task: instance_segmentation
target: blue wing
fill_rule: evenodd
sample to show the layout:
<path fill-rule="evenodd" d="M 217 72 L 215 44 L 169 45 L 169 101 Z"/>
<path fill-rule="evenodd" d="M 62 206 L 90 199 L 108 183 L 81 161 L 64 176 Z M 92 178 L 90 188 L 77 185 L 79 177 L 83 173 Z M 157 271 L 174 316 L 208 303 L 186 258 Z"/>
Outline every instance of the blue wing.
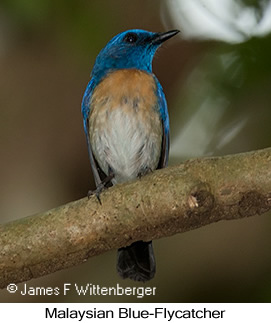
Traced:
<path fill-rule="evenodd" d="M 169 148 L 170 144 L 169 135 L 169 118 L 166 99 L 161 85 L 156 77 L 155 78 L 155 79 L 157 87 L 157 94 L 159 110 L 162 121 L 163 129 L 162 147 L 160 160 L 159 163 L 158 168 L 163 168 L 167 166 L 168 164 Z"/>
<path fill-rule="evenodd" d="M 89 138 L 89 122 L 90 104 L 91 98 L 96 85 L 96 80 L 92 77 L 90 81 L 88 84 L 83 97 L 82 101 L 81 110 L 83 117 L 83 121 L 85 134 L 86 136 L 90 161 L 96 186 L 98 186 L 106 176 L 100 168 L 98 164 L 93 155 L 91 146 Z"/>
<path fill-rule="evenodd" d="M 81 107 L 81 111 L 83 116 L 84 130 L 86 134 L 87 135 L 88 135 L 87 122 L 90 110 L 90 102 L 93 91 L 96 85 L 95 79 L 93 78 L 92 77 L 88 84 L 83 97 Z"/>

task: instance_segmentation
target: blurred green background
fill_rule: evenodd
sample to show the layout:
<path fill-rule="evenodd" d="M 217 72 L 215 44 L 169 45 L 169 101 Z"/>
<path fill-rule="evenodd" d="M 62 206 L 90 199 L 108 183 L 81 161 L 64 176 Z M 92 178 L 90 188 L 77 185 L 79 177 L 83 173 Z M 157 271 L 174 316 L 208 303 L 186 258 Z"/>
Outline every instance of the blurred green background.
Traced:
<path fill-rule="evenodd" d="M 47 210 L 85 196 L 88 190 L 94 188 L 82 123 L 80 104 L 96 56 L 104 45 L 116 34 L 126 29 L 139 28 L 158 32 L 182 27 L 182 15 L 178 24 L 170 13 L 177 3 L 154 0 L 125 1 L 87 0 L 2 0 L 0 6 L 0 128 L 1 151 L 0 218 L 2 223 Z M 154 70 L 164 88 L 168 103 L 171 122 L 171 165 L 188 158 L 206 155 L 219 155 L 242 152 L 271 146 L 271 63 L 271 38 L 269 34 L 259 37 L 248 37 L 244 41 L 228 43 L 222 41 L 198 38 L 190 41 L 184 35 L 169 41 L 157 54 L 154 63 Z M 179 235 L 154 241 L 157 264 L 157 275 L 152 281 L 143 285 L 157 287 L 156 297 L 147 296 L 141 299 L 135 297 L 77 296 L 72 292 L 67 296 L 21 296 L 0 291 L 0 300 L 4 302 L 167 302 L 271 302 L 271 296 L 271 223 L 270 214 L 236 221 L 222 222 Z M 90 259 L 82 265 L 27 282 L 27 286 L 62 287 L 64 283 L 95 284 L 102 286 L 141 286 L 143 284 L 120 280 L 116 272 L 116 250 Z M 246 1 L 246 5 L 259 7 L 257 1 Z"/>

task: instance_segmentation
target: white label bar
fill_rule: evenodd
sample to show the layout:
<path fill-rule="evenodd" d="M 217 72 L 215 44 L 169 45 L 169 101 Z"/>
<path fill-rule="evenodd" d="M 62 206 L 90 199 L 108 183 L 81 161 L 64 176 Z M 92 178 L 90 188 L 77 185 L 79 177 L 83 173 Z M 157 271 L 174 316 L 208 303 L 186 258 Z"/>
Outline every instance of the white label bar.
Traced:
<path fill-rule="evenodd" d="M 252 322 L 271 323 L 271 304 L 244 304 L 212 303 L 208 304 L 200 303 L 195 304 L 187 303 L 122 303 L 41 303 L 0 303 L 1 322 L 25 322 L 29 323 L 44 322 L 105 322 L 153 322 L 185 322 L 195 321 L 206 322 L 245 322 L 247 323 Z"/>

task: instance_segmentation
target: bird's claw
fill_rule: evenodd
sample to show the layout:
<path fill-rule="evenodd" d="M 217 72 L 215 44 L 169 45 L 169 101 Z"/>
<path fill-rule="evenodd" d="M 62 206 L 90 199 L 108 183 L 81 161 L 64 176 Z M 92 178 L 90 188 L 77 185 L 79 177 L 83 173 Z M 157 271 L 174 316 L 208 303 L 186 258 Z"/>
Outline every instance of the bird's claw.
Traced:
<path fill-rule="evenodd" d="M 100 196 L 101 192 L 105 189 L 105 186 L 104 185 L 100 185 L 95 189 L 97 190 L 89 190 L 87 194 L 88 199 L 89 199 L 94 195 L 95 195 L 100 205 L 102 204 L 101 201 Z"/>
<path fill-rule="evenodd" d="M 88 199 L 90 199 L 91 196 L 95 195 L 97 199 L 98 200 L 100 205 L 102 205 L 100 197 L 100 194 L 107 188 L 106 185 L 113 179 L 114 175 L 114 174 L 111 173 L 97 186 L 96 190 L 89 190 L 87 194 Z"/>
<path fill-rule="evenodd" d="M 153 173 L 153 170 L 149 167 L 147 167 L 143 169 L 138 173 L 138 178 L 140 179 L 144 176 L 150 173 Z"/>

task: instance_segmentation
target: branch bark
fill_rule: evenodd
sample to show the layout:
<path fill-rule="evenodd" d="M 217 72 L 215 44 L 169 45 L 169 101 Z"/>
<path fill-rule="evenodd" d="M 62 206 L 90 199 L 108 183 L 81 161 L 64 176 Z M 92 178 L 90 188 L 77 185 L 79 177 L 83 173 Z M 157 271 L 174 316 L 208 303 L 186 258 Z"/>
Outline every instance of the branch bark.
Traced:
<path fill-rule="evenodd" d="M 42 276 L 86 261 L 89 257 L 100 254 L 108 250 L 125 246 L 137 240 L 151 240 L 198 228 L 202 226 L 222 220 L 239 219 L 264 213 L 271 209 L 271 148 L 262 150 L 230 156 L 195 159 L 184 162 L 180 165 L 157 171 L 138 180 L 111 188 L 101 194 L 102 206 L 98 202 L 96 197 L 82 199 L 40 214 L 28 217 L 0 226 L 0 287 Z"/>

